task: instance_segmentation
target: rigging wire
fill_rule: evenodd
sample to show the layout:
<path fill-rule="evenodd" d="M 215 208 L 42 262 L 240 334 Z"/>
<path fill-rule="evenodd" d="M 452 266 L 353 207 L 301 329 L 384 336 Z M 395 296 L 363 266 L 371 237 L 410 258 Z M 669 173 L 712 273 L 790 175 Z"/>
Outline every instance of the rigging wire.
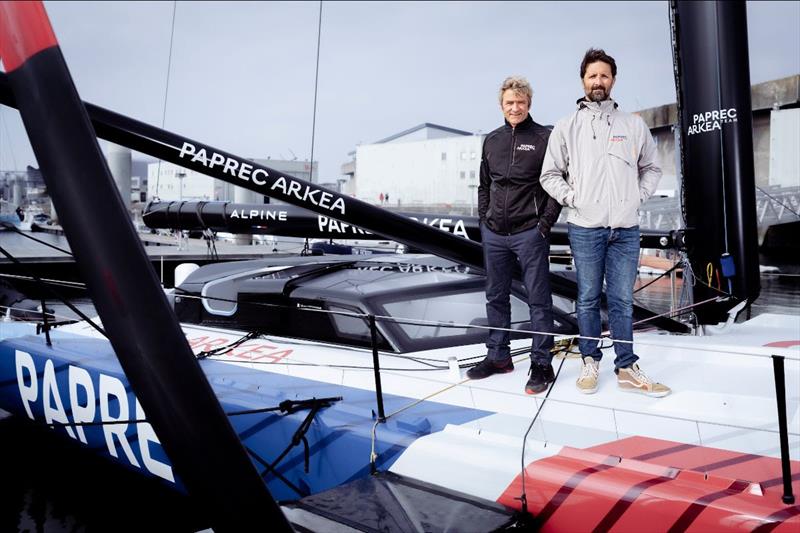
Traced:
<path fill-rule="evenodd" d="M 772 200 L 785 208 L 791 212 L 796 216 L 800 217 L 800 214 L 789 206 L 782 202 L 778 199 L 768 193 L 760 187 L 756 186 L 756 189 Z"/>
<path fill-rule="evenodd" d="M 48 247 L 56 250 L 70 256 L 74 256 L 71 251 L 64 249 L 42 240 L 36 238 L 30 235 L 18 228 L 12 224 L 8 223 L 3 223 L 2 226 L 15 232 L 23 237 L 27 238 Z"/>
<path fill-rule="evenodd" d="M 391 413 L 387 414 L 383 419 L 377 418 L 374 423 L 371 432 L 370 469 L 373 473 L 377 471 L 377 467 L 376 463 L 378 456 L 375 450 L 377 435 L 377 428 L 379 424 L 383 423 L 387 420 L 432 398 L 471 381 L 468 377 L 431 393 L 423 397 L 413 401 Z M 515 363 L 523 362 L 523 358 L 528 358 L 527 354 L 531 349 L 526 349 L 524 354 L 517 360 L 511 360 Z M 565 359 L 562 359 L 558 372 L 560 371 Z M 565 350 L 561 347 L 555 354 Z"/>
<path fill-rule="evenodd" d="M 207 257 L 212 260 L 216 261 L 220 259 L 216 247 L 216 233 L 208 227 L 203 230 L 203 237 L 206 242 L 207 248 Z"/>
<path fill-rule="evenodd" d="M 318 28 L 317 43 L 315 72 L 314 98 L 313 103 L 312 127 L 310 161 L 309 182 L 313 182 L 314 159 L 315 137 L 316 114 L 317 108 L 318 83 L 319 75 L 319 63 L 320 53 L 321 35 L 322 13 L 323 2 L 320 0 L 319 3 Z"/>
<path fill-rule="evenodd" d="M 7 124 L 9 120 L 2 120 L 2 109 L 4 106 L 0 105 L 0 121 L 6 133 L 6 143 L 8 147 L 8 152 L 11 157 L 14 170 L 18 170 L 17 163 L 14 152 L 13 147 L 11 143 L 11 136 L 9 132 Z"/>
<path fill-rule="evenodd" d="M 581 339 L 602 341 L 607 339 L 615 342 L 633 344 L 634 341 L 612 339 L 606 336 L 595 338 L 576 335 L 569 335 L 563 336 L 557 333 L 532 331 L 504 328 L 491 328 L 487 326 L 468 324 L 459 324 L 376 315 L 377 320 L 389 321 L 400 324 L 408 324 L 446 328 L 469 329 L 493 329 L 515 333 L 539 334 L 564 338 L 561 340 L 572 339 Z M 191 295 L 176 293 L 177 297 L 203 300 L 204 299 L 266 307 L 300 310 L 361 318 L 365 318 L 369 315 L 360 313 L 301 307 L 296 307 L 285 304 L 278 304 L 263 302 L 249 302 L 215 297 Z M 698 303 L 689 305 L 635 322 L 634 326 L 662 317 L 676 317 L 691 312 L 694 308 L 719 300 L 720 297 L 713 297 Z M 60 300 L 77 314 L 104 335 L 106 334 L 84 314 L 48 287 L 51 292 Z M 31 279 L 45 286 L 49 285 L 36 276 L 31 276 Z M 479 358 L 481 355 L 462 360 Z M 18 262 L 15 258 L 7 256 L 13 261 Z M 259 362 L 251 362 L 251 364 L 262 364 Z M 396 370 L 410 370 L 408 369 L 392 369 Z M 720 293 L 727 298 L 725 293 Z M 0 252 L 4 251 L 0 247 Z M 730 352 L 740 354 L 740 352 Z"/>
<path fill-rule="evenodd" d="M 727 172 L 725 164 L 725 144 L 721 128 L 716 135 L 719 141 L 721 173 L 722 215 L 722 230 L 725 254 L 730 252 L 729 239 L 729 223 L 727 215 L 727 198 L 728 194 L 727 190 L 726 181 Z M 716 71 L 717 91 L 717 109 L 723 109 L 722 94 L 723 96 L 720 54 L 720 46 L 714 47 Z M 715 29 L 714 40 L 719 43 L 720 24 L 721 24 L 719 16 L 715 15 L 717 22 Z M 715 6 L 715 10 L 720 9 Z"/>
<path fill-rule="evenodd" d="M 521 501 L 521 511 L 523 515 L 522 520 L 528 520 L 527 496 L 526 492 L 525 481 L 526 476 L 525 469 L 525 453 L 527 440 L 528 436 L 540 414 L 551 393 L 554 388 L 564 364 L 565 358 L 562 358 L 553 380 L 550 385 L 544 397 L 538 407 L 523 437 L 521 455 L 521 479 L 522 487 L 520 497 L 514 499 Z"/>
<path fill-rule="evenodd" d="M 400 324 L 424 326 L 442 328 L 465 329 L 475 329 L 505 331 L 512 333 L 533 334 L 592 340 L 602 340 L 603 336 L 598 338 L 575 335 L 563 335 L 558 333 L 508 328 L 502 328 L 471 324 L 464 324 L 431 320 L 415 319 L 382 315 L 375 315 L 375 320 Z M 335 311 L 326 309 L 309 307 L 297 307 L 293 305 L 263 302 L 241 301 L 234 299 L 176 293 L 174 296 L 187 299 L 209 300 L 246 305 L 297 310 L 365 319 L 369 318 L 370 314 L 346 311 Z M 679 312 L 669 311 L 634 322 L 635 326 L 661 317 L 680 316 Z M 712 298 L 677 310 L 681 311 L 709 303 L 723 297 L 730 297 L 727 293 L 719 291 L 721 296 Z M 617 342 L 633 344 L 633 341 L 617 340 Z"/>
<path fill-rule="evenodd" d="M 86 284 L 79 282 L 75 282 L 64 280 L 59 280 L 47 278 L 40 278 L 40 281 L 45 284 L 78 289 L 86 289 Z M 0 278 L 7 278 L 16 279 L 24 281 L 37 281 L 34 277 L 4 273 L 0 273 Z"/>
<path fill-rule="evenodd" d="M 254 340 L 263 336 L 260 333 L 252 331 L 226 345 L 220 346 L 212 349 L 199 352 L 195 356 L 199 361 L 210 356 L 220 356 L 225 355 L 230 352 L 235 348 L 250 340 Z"/>
<path fill-rule="evenodd" d="M 672 272 L 676 270 L 682 266 L 680 262 L 678 262 L 669 269 L 665 271 L 655 278 L 633 291 L 633 295 L 643 290 Z"/>
<path fill-rule="evenodd" d="M 90 318 L 70 302 L 64 298 L 50 286 L 45 284 L 38 276 L 31 272 L 28 272 L 32 277 L 58 299 L 100 333 L 107 338 L 107 335 L 102 327 L 93 322 Z M 0 247 L 0 253 L 3 255 L 19 267 L 24 269 L 25 267 L 19 260 L 4 249 L 5 248 Z M 47 313 L 47 309 L 42 309 L 43 314 Z"/>
<path fill-rule="evenodd" d="M 591 406 L 620 413 L 655 416 L 668 420 L 684 422 L 698 422 L 698 420 L 684 416 L 672 415 L 661 413 L 654 415 L 650 412 L 622 407 L 610 407 L 557 397 L 549 398 L 549 402 L 581 407 Z M 757 431 L 776 435 L 780 432 L 778 428 L 745 426 L 729 422 L 715 422 L 702 419 L 701 423 L 719 427 L 740 430 Z M 46 425 L 53 427 L 60 426 L 85 426 L 110 425 L 128 423 L 149 423 L 148 419 L 133 419 L 127 420 L 96 422 L 68 422 L 54 421 Z M 236 411 L 225 414 L 229 416 L 233 416 L 254 414 L 249 411 Z M 452 388 L 452 385 L 429 395 L 432 397 Z M 798 432 L 790 432 L 790 436 L 800 436 Z M 264 408 L 265 413 L 273 408 Z M 392 416 L 396 415 L 401 411 L 397 410 Z M 453 384 L 458 386 L 464 382 Z M 402 411 L 406 410 L 410 406 L 406 406 Z M 415 404 L 421 403 L 415 400 Z M 517 363 L 523 360 L 519 359 Z"/>
<path fill-rule="evenodd" d="M 260 473 L 262 478 L 266 476 L 266 473 L 271 473 L 298 494 L 301 498 L 307 496 L 308 492 L 300 489 L 279 472 L 277 470 L 273 470 L 271 466 L 253 450 L 249 447 L 245 445 L 245 450 L 258 462 L 266 469 L 264 473 Z"/>
<path fill-rule="evenodd" d="M 55 323 L 50 323 L 51 328 L 52 327 L 80 322 L 74 317 L 70 317 L 66 315 L 62 315 L 51 311 L 46 312 L 47 317 L 60 321 Z M 4 310 L 5 313 L 16 311 L 35 315 L 40 313 L 37 311 L 26 308 L 10 306 L 0 305 L 0 310 Z M 19 317 L 13 317 L 16 322 L 31 323 L 41 324 L 41 320 L 37 319 L 27 319 Z"/>
<path fill-rule="evenodd" d="M 177 0 L 173 0 L 173 10 L 171 24 L 170 44 L 169 46 L 168 61 L 164 97 L 164 101 L 162 113 L 161 129 L 165 129 L 165 121 L 167 109 L 168 92 L 170 79 L 172 55 L 173 49 L 175 24 L 177 5 Z M 162 160 L 159 158 L 157 168 L 156 185 L 154 199 L 158 200 L 160 177 L 160 173 Z M 182 189 L 182 180 L 179 180 L 179 184 Z"/>
<path fill-rule="evenodd" d="M 387 316 L 375 315 L 376 320 L 381 320 L 404 324 L 419 324 L 449 328 L 466 328 L 505 331 L 515 333 L 543 335 L 557 337 L 557 341 L 565 341 L 569 339 L 578 339 L 602 341 L 609 340 L 613 342 L 628 344 L 636 343 L 651 346 L 671 347 L 671 345 L 655 342 L 614 339 L 608 336 L 594 337 L 583 336 L 575 334 L 565 335 L 558 333 L 527 330 L 518 330 L 507 328 L 493 328 L 486 326 L 467 324 L 455 324 Z M 691 312 L 694 308 L 720 301 L 720 298 L 728 298 L 728 294 L 722 293 L 722 296 L 710 298 L 706 300 L 685 306 L 674 311 L 669 311 L 643 319 L 633 324 L 638 325 L 660 317 L 669 316 L 680 316 Z M 307 311 L 358 317 L 365 318 L 370 315 L 358 313 L 333 311 L 311 308 L 295 308 L 291 309 L 299 309 Z M 735 355 L 759 357 L 772 357 L 761 353 L 715 349 L 715 352 Z M 228 302 L 237 302 L 235 300 L 189 295 L 177 295 L 184 298 L 206 299 L 217 299 Z M 277 307 L 288 307 L 284 305 L 258 302 L 240 302 L 244 304 Z M 705 351 L 704 347 L 696 348 L 689 346 L 682 346 L 683 349 Z M 251 361 L 250 364 L 276 364 Z"/>
<path fill-rule="evenodd" d="M 507 328 L 490 328 L 486 326 L 467 324 L 444 323 L 436 321 L 421 320 L 375 315 L 376 319 L 402 324 L 410 324 L 450 328 L 495 329 L 517 333 L 540 334 L 556 337 L 562 337 L 561 340 L 574 339 L 582 339 L 602 341 L 610 338 L 606 337 L 593 338 L 576 335 L 570 335 L 564 336 L 559 333 L 518 330 Z M 205 299 L 267 307 L 310 311 L 328 314 L 362 318 L 367 318 L 368 314 L 344 311 L 335 311 L 305 307 L 296 307 L 291 305 L 262 302 L 241 302 L 237 300 L 214 297 L 189 295 L 176 292 L 175 296 L 183 298 Z M 720 297 L 730 297 L 725 292 L 718 291 L 721 296 L 708 299 L 698 303 L 692 304 L 635 322 L 635 326 L 663 316 L 677 317 L 690 312 L 696 307 L 718 301 Z M 79 316 L 105 336 L 104 331 L 70 303 L 59 295 L 43 280 L 33 274 L 30 278 L 45 287 Z M 702 280 L 698 280 L 693 273 L 690 265 L 684 258 L 684 280 L 693 280 L 704 284 Z M 22 265 L 19 261 L 0 247 L 1 252 L 13 262 Z M 628 343 L 633 344 L 633 341 L 609 339 L 613 342 Z M 724 352 L 742 355 L 750 355 L 759 356 L 759 354 L 750 354 L 739 352 Z M 654 345 L 660 344 L 646 342 L 643 344 Z M 683 289 L 688 290 L 686 281 Z"/>
<path fill-rule="evenodd" d="M 432 371 L 449 370 L 449 365 L 443 365 L 446 361 L 439 359 L 420 357 L 386 352 L 381 355 L 415 362 L 429 368 L 401 368 L 381 367 L 382 370 L 391 371 Z M 210 350 L 197 353 L 195 357 L 199 360 L 209 358 L 216 361 L 228 361 L 222 357 L 246 341 L 260 338 L 264 336 L 256 332 L 250 332 L 229 343 Z M 341 369 L 373 370 L 372 366 L 332 364 L 293 362 L 283 360 L 279 362 L 261 361 L 249 361 L 241 360 L 249 364 L 266 365 L 280 364 L 291 366 L 308 366 Z M 470 361 L 484 358 L 485 354 L 458 359 L 460 369 L 469 368 L 478 364 Z M 512 356 L 529 353 L 530 348 L 521 348 L 510 351 Z M 431 362 L 440 363 L 439 366 Z"/>

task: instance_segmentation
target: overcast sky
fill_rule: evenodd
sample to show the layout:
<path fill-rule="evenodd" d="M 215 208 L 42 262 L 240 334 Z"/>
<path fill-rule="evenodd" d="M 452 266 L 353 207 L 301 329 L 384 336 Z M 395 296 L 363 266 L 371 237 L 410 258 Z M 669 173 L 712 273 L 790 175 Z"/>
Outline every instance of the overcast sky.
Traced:
<path fill-rule="evenodd" d="M 534 88 L 532 114 L 539 123 L 551 124 L 571 110 L 581 91 L 578 69 L 583 52 L 590 47 L 604 47 L 618 62 L 618 79 L 612 95 L 625 110 L 633 111 L 675 101 L 667 2 L 324 2 L 322 6 L 321 44 L 314 158 L 319 161 L 322 181 L 334 180 L 356 144 L 372 142 L 427 121 L 473 132 L 487 132 L 502 124 L 496 93 L 502 79 L 511 73 L 527 76 Z M 61 2 L 44 3 L 82 99 L 142 120 L 165 128 L 247 158 L 310 158 L 319 2 L 178 2 L 175 8 L 173 50 L 169 55 L 173 2 Z M 756 83 L 800 73 L 800 2 L 747 2 L 751 82 Z M 24 169 L 26 164 L 36 164 L 16 111 L 3 107 L 0 117 L 0 169 Z"/>

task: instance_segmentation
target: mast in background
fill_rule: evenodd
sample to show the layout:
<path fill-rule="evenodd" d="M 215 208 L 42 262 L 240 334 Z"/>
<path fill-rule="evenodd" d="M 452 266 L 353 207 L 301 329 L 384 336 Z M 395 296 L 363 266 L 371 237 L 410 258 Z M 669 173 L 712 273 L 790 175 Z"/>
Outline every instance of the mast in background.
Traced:
<path fill-rule="evenodd" d="M 717 323 L 725 318 L 727 310 L 740 301 L 747 300 L 749 306 L 758 297 L 760 290 L 753 150 L 750 75 L 745 1 L 708 2 L 674 1 L 670 3 L 673 43 L 673 52 L 681 137 L 682 207 L 686 230 L 685 243 L 696 282 L 693 289 L 694 300 L 698 302 L 729 293 L 735 300 L 698 307 L 695 312 L 700 324 Z"/>

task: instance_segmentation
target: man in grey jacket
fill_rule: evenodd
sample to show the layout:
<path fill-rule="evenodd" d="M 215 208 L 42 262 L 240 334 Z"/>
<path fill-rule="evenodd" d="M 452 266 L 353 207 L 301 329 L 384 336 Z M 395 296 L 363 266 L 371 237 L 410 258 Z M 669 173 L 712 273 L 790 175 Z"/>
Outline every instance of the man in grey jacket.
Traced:
<path fill-rule="evenodd" d="M 602 50 L 591 49 L 586 52 L 580 68 L 585 97 L 578 100 L 576 111 L 556 124 L 550 137 L 540 180 L 542 187 L 554 198 L 567 208 L 568 232 L 578 280 L 577 318 L 581 337 L 578 344 L 584 364 L 576 385 L 580 391 L 589 394 L 597 391 L 599 363 L 602 357 L 598 339 L 601 334 L 600 298 L 605 277 L 610 330 L 616 355 L 614 363 L 619 388 L 624 391 L 637 392 L 657 397 L 667 396 L 671 391 L 667 386 L 653 381 L 639 367 L 632 343 L 632 318 L 633 288 L 638 268 L 639 246 L 638 207 L 653 194 L 661 175 L 655 142 L 641 117 L 622 112 L 610 97 L 617 71 L 615 60 Z"/>

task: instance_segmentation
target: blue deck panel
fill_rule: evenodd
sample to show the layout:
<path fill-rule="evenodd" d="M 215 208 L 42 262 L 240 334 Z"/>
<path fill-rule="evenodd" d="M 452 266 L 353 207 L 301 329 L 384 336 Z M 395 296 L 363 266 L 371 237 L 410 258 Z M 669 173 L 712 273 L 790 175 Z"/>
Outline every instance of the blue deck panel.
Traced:
<path fill-rule="evenodd" d="M 278 406 L 282 401 L 341 396 L 343 400 L 319 412 L 306 435 L 309 446 L 309 473 L 304 472 L 304 445 L 296 446 L 276 467 L 277 471 L 300 490 L 301 494 L 272 474 L 264 474 L 268 487 L 277 500 L 289 500 L 335 487 L 347 481 L 368 475 L 376 398 L 374 392 L 280 374 L 255 370 L 204 359 L 201 364 L 225 411 L 231 412 Z M 47 347 L 41 334 L 37 336 L 30 325 L 1 324 L 0 336 L 0 408 L 27 417 L 26 403 L 35 422 L 45 423 L 45 400 L 50 412 L 71 422 L 94 406 L 94 421 L 100 421 L 101 402 L 105 407 L 109 418 L 136 419 L 136 400 L 110 344 L 105 340 L 88 338 L 54 330 L 51 334 L 53 346 Z M 485 411 L 426 401 L 379 425 L 375 447 L 378 469 L 388 469 L 405 449 L 419 437 L 442 430 L 446 424 L 462 424 L 490 414 Z M 113 426 L 127 442 L 127 446 L 106 426 L 83 427 L 87 447 L 128 467 L 148 475 L 170 471 L 168 458 L 152 433 L 149 424 Z M 295 432 L 309 413 L 307 409 L 292 414 L 258 413 L 229 417 L 244 445 L 270 464 L 290 443 Z M 384 394 L 385 412 L 390 413 L 413 402 L 413 398 Z M 54 430 L 69 438 L 67 427 L 61 425 Z M 36 373 L 36 384 L 32 384 L 30 368 L 31 362 Z M 80 378 L 85 375 L 84 369 L 92 383 L 88 387 Z M 127 403 L 128 415 L 122 416 L 120 410 Z M 72 427 L 73 438 L 79 438 L 78 428 Z M 253 459 L 260 473 L 266 469 Z M 174 484 L 182 489 L 179 478 Z M 31 401 L 22 401 L 22 393 Z M 115 393 L 125 397 L 120 402 Z"/>

